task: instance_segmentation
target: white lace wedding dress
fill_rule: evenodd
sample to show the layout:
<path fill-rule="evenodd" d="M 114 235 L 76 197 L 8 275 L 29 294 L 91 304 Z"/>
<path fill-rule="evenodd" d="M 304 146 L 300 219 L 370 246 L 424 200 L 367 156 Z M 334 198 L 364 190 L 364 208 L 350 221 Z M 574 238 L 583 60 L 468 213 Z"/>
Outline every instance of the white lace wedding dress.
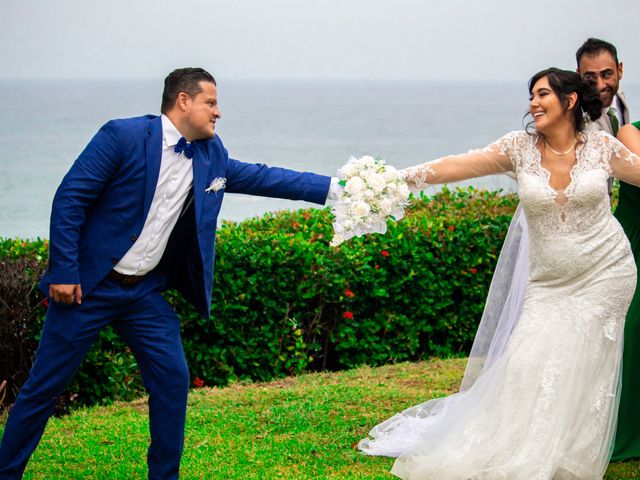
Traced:
<path fill-rule="evenodd" d="M 582 133 L 569 183 L 561 192 L 550 187 L 550 174 L 542 167 L 538 136 L 516 131 L 485 148 L 403 170 L 410 187 L 421 190 L 429 184 L 444 183 L 512 170 L 516 173 L 521 201 L 529 227 L 530 277 L 516 325 L 494 325 L 491 346 L 469 363 L 461 391 L 453 396 L 432 400 L 404 411 L 375 427 L 359 446 L 366 454 L 398 457 L 391 472 L 405 480 L 529 480 L 602 479 L 607 466 L 616 423 L 624 318 L 635 288 L 637 271 L 626 236 L 611 213 L 606 181 L 611 175 L 633 184 L 640 185 L 640 159 L 607 133 L 589 130 Z"/>

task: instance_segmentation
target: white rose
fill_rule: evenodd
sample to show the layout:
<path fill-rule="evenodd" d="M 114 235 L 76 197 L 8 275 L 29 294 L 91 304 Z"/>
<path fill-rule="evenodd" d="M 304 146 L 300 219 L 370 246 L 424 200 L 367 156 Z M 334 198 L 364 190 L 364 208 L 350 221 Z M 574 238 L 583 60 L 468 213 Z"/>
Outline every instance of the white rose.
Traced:
<path fill-rule="evenodd" d="M 404 182 L 399 185 L 397 189 L 397 193 L 398 197 L 404 200 L 406 200 L 410 193 L 409 187 Z"/>
<path fill-rule="evenodd" d="M 348 163 L 352 163 L 353 166 L 358 172 L 367 167 L 361 159 L 353 159 L 353 161 Z"/>
<path fill-rule="evenodd" d="M 371 169 L 365 168 L 358 172 L 358 176 L 362 179 L 366 181 L 373 175 L 376 173 Z"/>
<path fill-rule="evenodd" d="M 368 180 L 368 184 L 373 190 L 376 194 L 378 194 L 383 191 L 386 185 L 386 182 L 384 178 L 380 175 L 373 175 L 375 176 L 371 176 Z"/>
<path fill-rule="evenodd" d="M 345 191 L 351 195 L 360 195 L 366 187 L 365 183 L 361 178 L 357 177 L 353 177 L 348 180 L 345 186 Z"/>
<path fill-rule="evenodd" d="M 379 202 L 379 207 L 380 211 L 383 216 L 388 216 L 393 210 L 395 203 L 395 202 L 389 199 L 385 198 Z"/>
<path fill-rule="evenodd" d="M 358 201 L 352 204 L 350 210 L 352 214 L 359 217 L 363 217 L 368 215 L 370 211 L 370 206 L 366 202 Z"/>
<path fill-rule="evenodd" d="M 360 158 L 360 160 L 361 164 L 366 167 L 374 167 L 376 162 L 375 163 L 375 159 L 371 156 L 364 156 Z"/>
<path fill-rule="evenodd" d="M 369 189 L 368 189 L 366 190 L 365 190 L 362 196 L 367 200 L 371 200 L 375 197 L 375 193 L 373 190 Z"/>
<path fill-rule="evenodd" d="M 382 174 L 384 179 L 388 183 L 392 182 L 398 178 L 398 172 L 392 167 L 387 167 L 387 170 Z"/>
<path fill-rule="evenodd" d="M 387 184 L 385 192 L 386 194 L 393 195 L 396 193 L 397 189 L 397 184 L 393 182 L 388 184 Z"/>
<path fill-rule="evenodd" d="M 350 162 L 343 166 L 338 172 L 339 177 L 342 178 L 350 178 L 354 176 L 357 172 L 357 168 L 356 165 Z"/>

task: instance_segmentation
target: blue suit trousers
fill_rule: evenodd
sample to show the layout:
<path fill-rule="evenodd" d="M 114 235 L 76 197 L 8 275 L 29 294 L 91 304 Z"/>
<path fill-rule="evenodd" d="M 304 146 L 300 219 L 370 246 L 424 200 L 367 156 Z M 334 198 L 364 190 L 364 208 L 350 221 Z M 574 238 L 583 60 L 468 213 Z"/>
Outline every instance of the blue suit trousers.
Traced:
<path fill-rule="evenodd" d="M 180 320 L 160 292 L 164 282 L 162 276 L 153 272 L 136 285 L 124 286 L 108 278 L 103 280 L 79 306 L 50 303 L 35 360 L 27 381 L 23 386 L 9 415 L 0 447 L 0 480 L 15 480 L 21 478 L 31 455 L 40 440 L 48 420 L 54 411 L 58 398 L 75 373 L 101 329 L 111 324 L 131 349 L 138 363 L 144 384 L 149 396 L 149 419 L 151 440 L 147 457 L 150 480 L 177 479 L 184 438 L 184 429 L 189 383 L 189 375 L 180 336 Z"/>

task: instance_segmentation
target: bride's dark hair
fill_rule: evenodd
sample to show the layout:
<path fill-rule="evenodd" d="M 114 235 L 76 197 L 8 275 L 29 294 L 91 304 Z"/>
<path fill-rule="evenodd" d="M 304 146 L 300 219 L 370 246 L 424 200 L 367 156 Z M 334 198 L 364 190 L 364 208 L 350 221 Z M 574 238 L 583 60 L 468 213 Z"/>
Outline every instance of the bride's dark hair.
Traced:
<path fill-rule="evenodd" d="M 592 79 L 584 79 L 576 72 L 551 67 L 537 73 L 529 80 L 528 87 L 530 95 L 538 80 L 546 76 L 550 86 L 560 101 L 565 113 L 569 108 L 569 102 L 567 95 L 575 92 L 577 95 L 577 100 L 573 110 L 575 125 L 577 131 L 582 131 L 585 126 L 584 116 L 587 116 L 593 121 L 599 118 L 602 112 L 603 105 L 598 91 Z M 534 129 L 534 121 L 530 121 L 525 128 L 528 132 Z"/>

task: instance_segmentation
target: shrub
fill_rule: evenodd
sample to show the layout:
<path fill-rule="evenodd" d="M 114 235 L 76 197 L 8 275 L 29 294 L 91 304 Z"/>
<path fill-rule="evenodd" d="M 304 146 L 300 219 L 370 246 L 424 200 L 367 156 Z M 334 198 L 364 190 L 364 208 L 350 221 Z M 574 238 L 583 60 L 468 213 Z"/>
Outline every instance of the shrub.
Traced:
<path fill-rule="evenodd" d="M 265 379 L 312 370 L 349 368 L 365 363 L 372 365 L 437 356 L 463 355 L 471 345 L 499 251 L 517 200 L 515 195 L 469 189 L 453 191 L 445 190 L 435 196 L 415 199 L 402 222 L 391 225 L 387 234 L 354 239 L 336 249 L 329 247 L 332 218 L 328 209 L 273 213 L 238 223 L 225 222 L 218 231 L 211 321 L 204 321 L 175 291 L 165 295 L 181 317 L 183 342 L 192 376 L 199 384 L 220 385 L 239 379 Z M 111 329 L 104 330 L 85 361 L 64 398 L 83 404 L 134 397 L 142 391 L 137 365 L 124 344 Z M 12 295 L 11 288 L 20 289 L 24 301 L 13 310 L 2 311 L 2 328 L 17 329 L 13 335 L 24 358 L 31 358 L 36 337 L 42 325 L 42 311 L 32 290 L 46 258 L 46 242 L 38 241 L 0 240 L 0 258 L 24 259 L 25 264 L 12 264 L 14 270 L 25 272 L 21 281 L 1 292 L 2 299 Z M 1 375 L 15 376 L 14 370 Z"/>
<path fill-rule="evenodd" d="M 470 189 L 456 192 L 446 190 L 432 199 L 424 198 L 414 203 L 406 219 L 391 226 L 387 235 L 373 235 L 350 241 L 337 250 L 327 247 L 331 232 L 331 217 L 327 211 L 302 211 L 271 214 L 220 229 L 218 240 L 215 290 L 212 300 L 213 330 L 195 316 L 192 324 L 185 324 L 185 341 L 190 342 L 199 331 L 206 331 L 207 339 L 188 346 L 189 355 L 197 355 L 193 363 L 206 368 L 197 375 L 213 383 L 224 383 L 224 377 L 268 378 L 273 375 L 299 372 L 303 369 L 348 368 L 364 363 L 377 364 L 435 355 L 448 356 L 462 353 L 470 347 L 496 260 L 516 202 L 514 197 Z M 209 365 L 199 363 L 212 346 L 219 354 L 209 356 Z M 186 327 L 197 326 L 191 335 Z M 222 369 L 216 362 L 224 358 Z"/>
<path fill-rule="evenodd" d="M 0 239 L 0 386 L 6 381 L 4 388 L 0 388 L 0 409 L 12 404 L 30 369 L 43 324 L 47 301 L 39 292 L 38 283 L 45 269 L 48 253 L 48 241 L 39 239 L 32 241 Z M 100 335 L 74 379 L 60 399 L 57 413 L 63 413 L 73 403 L 90 404 L 112 399 L 131 400 L 143 392 L 135 361 L 125 345 L 111 328 L 106 328 Z"/>
<path fill-rule="evenodd" d="M 24 256 L 15 258 L 5 258 L 0 261 L 0 360 L 0 406 L 12 403 L 20 387 L 25 380 L 32 362 L 32 356 L 37 344 L 37 336 L 39 332 L 39 324 L 37 320 L 42 314 L 44 308 L 40 302 L 35 289 L 36 283 L 43 272 L 43 263 L 33 256 Z"/>

